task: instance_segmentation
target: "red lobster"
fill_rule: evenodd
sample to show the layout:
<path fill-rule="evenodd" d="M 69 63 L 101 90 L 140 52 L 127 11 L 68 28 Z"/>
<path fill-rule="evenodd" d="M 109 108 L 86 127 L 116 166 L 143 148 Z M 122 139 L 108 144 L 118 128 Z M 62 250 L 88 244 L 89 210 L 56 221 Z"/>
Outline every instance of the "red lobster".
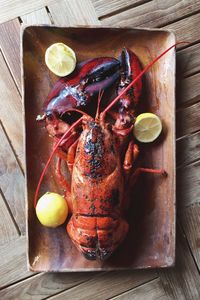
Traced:
<path fill-rule="evenodd" d="M 140 93 L 132 95 L 135 103 L 132 103 L 130 89 L 139 82 L 137 92 L 141 87 L 141 77 L 158 59 L 175 46 L 174 44 L 155 59 L 140 72 L 136 75 L 125 88 L 121 83 L 119 95 L 99 114 L 101 97 L 99 95 L 97 110 L 95 118 L 75 108 L 66 109 L 65 112 L 75 111 L 83 114 L 83 116 L 74 122 L 65 132 L 57 143 L 43 171 L 39 181 L 35 196 L 35 206 L 37 200 L 39 189 L 44 175 L 53 156 L 57 151 L 60 145 L 64 142 L 70 141 L 74 133 L 82 125 L 82 132 L 77 134 L 76 140 L 68 145 L 67 160 L 72 174 L 71 179 L 71 184 L 66 182 L 60 171 L 60 166 L 57 171 L 60 180 L 66 189 L 66 199 L 72 212 L 72 215 L 67 225 L 67 231 L 71 239 L 76 246 L 84 255 L 88 259 L 107 259 L 126 237 L 129 226 L 124 217 L 124 212 L 128 201 L 126 191 L 141 172 L 148 172 L 158 174 L 166 174 L 163 169 L 158 170 L 139 168 L 133 171 L 133 165 L 138 155 L 139 151 L 137 145 L 134 143 L 132 133 L 132 124 L 134 116 L 134 107 L 137 102 Z M 121 117 L 112 125 L 106 119 L 107 114 L 114 107 L 113 114 Z"/>

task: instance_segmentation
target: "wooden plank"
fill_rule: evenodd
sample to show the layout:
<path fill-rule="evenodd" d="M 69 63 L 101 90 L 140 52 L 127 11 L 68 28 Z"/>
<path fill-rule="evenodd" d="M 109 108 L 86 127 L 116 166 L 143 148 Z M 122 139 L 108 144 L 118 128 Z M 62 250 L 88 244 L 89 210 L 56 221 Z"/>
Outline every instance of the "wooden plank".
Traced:
<path fill-rule="evenodd" d="M 183 1 L 177 0 L 170 0 L 160 1 L 154 0 L 145 4 L 128 10 L 116 15 L 107 18 L 102 20 L 102 23 L 107 25 L 126 26 L 154 27 L 160 27 L 168 24 L 169 23 L 195 12 L 199 11 L 200 7 L 200 2 L 192 0 Z"/>
<path fill-rule="evenodd" d="M 131 0 L 113 0 L 109 1 L 105 0 L 92 0 L 92 2 L 96 11 L 97 15 L 100 17 L 113 13 L 117 11 L 128 9 L 130 7 L 139 5 L 149 1 L 150 0 L 134 0 L 134 2 Z"/>
<path fill-rule="evenodd" d="M 183 105 L 190 104 L 196 102 L 200 100 L 200 83 L 199 85 L 200 79 L 200 73 L 197 74 L 181 80 L 177 83 L 177 106 L 179 107 Z"/>
<path fill-rule="evenodd" d="M 13 216 L 22 234 L 25 234 L 25 217 L 24 208 L 25 204 L 24 199 L 24 178 L 21 169 L 20 169 L 13 152 L 3 130 L 0 124 L 0 154 L 1 152 L 0 161 L 0 168 L 1 172 L 0 181 L 0 186 L 3 193 L 9 206 Z"/>
<path fill-rule="evenodd" d="M 46 9 L 45 8 L 41 8 L 43 9 L 36 10 L 32 12 L 25 15 L 22 15 L 20 16 L 24 24 L 28 25 L 45 24 L 50 25 L 51 23 L 49 16 Z"/>
<path fill-rule="evenodd" d="M 187 165 L 199 159 L 200 157 L 200 142 L 199 144 L 200 138 L 200 132 L 197 132 L 177 141 L 176 145 L 177 145 L 176 161 L 178 167 L 182 166 Z"/>
<path fill-rule="evenodd" d="M 51 3 L 55 2 L 55 0 L 36 0 L 38 1 L 32 0 L 25 0 L 27 1 L 19 0 L 1 0 L 0 19 L 0 23 L 3 23 L 9 20 L 11 20 L 23 14 L 27 14 L 28 13 L 46 6 Z"/>
<path fill-rule="evenodd" d="M 19 238 L 7 243 L 0 246 L 0 258 L 1 256 L 0 263 L 0 288 L 2 288 L 14 282 L 32 275 L 31 271 L 27 271 L 26 260 L 26 239 L 25 237 L 21 237 Z"/>
<path fill-rule="evenodd" d="M 98 275 L 84 283 L 80 284 L 80 285 L 54 296 L 49 298 L 50 299 L 62 300 L 70 298 L 71 299 L 80 299 L 78 300 L 93 299 L 98 300 L 107 299 L 126 291 L 127 290 L 153 279 L 157 277 L 157 276 L 154 270 L 148 271 L 140 270 L 138 271 L 114 272 L 103 273 Z"/>
<path fill-rule="evenodd" d="M 200 71 L 200 59 L 199 61 L 200 53 L 200 44 L 197 44 L 182 50 L 177 53 L 177 77 L 180 78 L 185 77 L 198 72 Z"/>
<path fill-rule="evenodd" d="M 200 177 L 200 161 L 196 162 L 183 168 L 178 169 L 177 172 L 177 203 L 179 208 L 183 207 L 188 206 L 195 203 L 200 203 L 200 191 L 199 187 Z"/>
<path fill-rule="evenodd" d="M 156 279 L 140 286 L 136 288 L 126 292 L 122 294 L 110 299 L 115 300 L 136 300 L 147 299 L 154 300 L 158 299 L 167 300 L 168 298 L 166 295 L 161 282 L 159 278 Z"/>
<path fill-rule="evenodd" d="M 20 59 L 20 23 L 18 19 L 14 19 L 14 20 L 4 23 L 0 25 L 0 47 L 3 53 L 10 70 L 19 90 L 21 90 L 21 80 Z"/>
<path fill-rule="evenodd" d="M 167 296 L 170 299 L 177 299 L 181 300 L 194 299 L 199 299 L 200 291 L 199 278 L 199 274 L 191 254 L 188 247 L 186 239 L 183 234 L 179 228 L 177 228 L 177 243 L 176 254 L 177 252 L 176 259 L 176 267 L 168 269 L 160 269 L 158 272 Z"/>
<path fill-rule="evenodd" d="M 68 0 L 60 0 L 53 4 L 49 5 L 48 6 L 50 12 L 54 22 L 56 25 L 63 26 L 84 25 L 93 25 L 100 24 L 93 6 L 91 2 L 91 0 L 81 0 L 83 1 L 75 0 L 74 1 Z"/>
<path fill-rule="evenodd" d="M 190 246 L 190 248 L 194 257 L 199 270 L 200 272 L 200 204 L 195 204 L 181 211 L 180 216 L 181 223 L 183 227 L 185 233 Z"/>
<path fill-rule="evenodd" d="M 200 106 L 200 102 L 197 103 L 189 107 L 187 107 L 178 111 L 177 113 L 176 122 L 177 130 L 176 134 L 178 138 L 179 137 L 196 132 L 200 130 L 200 120 L 199 116 Z"/>
<path fill-rule="evenodd" d="M 199 13 L 197 14 L 196 14 L 176 22 L 163 27 L 165 29 L 171 30 L 175 32 L 177 41 L 188 41 L 194 43 L 199 41 L 200 39 L 200 34 L 199 30 L 194 30 L 194 28 L 199 28 L 200 26 L 200 13 Z M 183 47 L 183 45 L 180 45 L 176 47 L 179 49 Z"/>
<path fill-rule="evenodd" d="M 23 149 L 22 118 L 22 105 L 20 96 L 18 91 L 15 85 L 8 69 L 3 57 L 2 53 L 0 53 L 0 63 L 1 67 L 0 80 L 0 97 L 2 100 L 2 104 L 0 107 L 0 118 L 9 137 L 11 143 L 16 152 L 18 159 L 24 167 Z"/>
<path fill-rule="evenodd" d="M 94 273 L 59 273 L 61 274 L 55 273 L 41 273 L 36 275 L 2 290 L 0 293 L 0 299 L 5 299 L 9 300 L 16 299 L 30 300 L 32 299 L 37 300 L 47 298 L 53 295 L 61 292 L 64 290 L 69 289 L 80 284 L 85 281 L 93 277 L 95 277 Z"/>
<path fill-rule="evenodd" d="M 18 231 L 17 230 L 10 214 L 3 198 L 1 194 L 0 195 L 0 245 L 1 245 L 10 241 L 11 240 L 16 238 L 19 237 Z"/>

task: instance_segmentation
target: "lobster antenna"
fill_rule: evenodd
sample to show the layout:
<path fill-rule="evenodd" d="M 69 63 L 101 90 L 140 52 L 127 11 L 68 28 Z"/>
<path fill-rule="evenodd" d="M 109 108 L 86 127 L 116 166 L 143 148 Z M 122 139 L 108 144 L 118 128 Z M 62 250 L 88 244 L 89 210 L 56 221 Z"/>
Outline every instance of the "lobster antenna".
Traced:
<path fill-rule="evenodd" d="M 34 208 L 36 208 L 37 201 L 40 187 L 43 180 L 45 174 L 54 155 L 57 149 L 62 142 L 67 136 L 72 129 L 77 126 L 82 122 L 83 116 L 80 118 L 72 125 L 70 127 L 64 134 L 62 137 L 55 146 L 47 161 L 47 162 L 43 170 L 39 179 L 35 194 L 34 199 Z"/>
<path fill-rule="evenodd" d="M 92 117 L 85 112 L 81 110 L 73 108 L 69 109 L 67 109 L 62 115 L 68 112 L 74 111 L 82 114 L 83 115 L 89 117 L 90 118 Z"/>
<path fill-rule="evenodd" d="M 141 72 L 121 93 L 106 107 L 102 113 L 103 118 L 104 118 L 107 111 L 110 110 L 111 107 L 116 104 L 119 99 L 142 77 L 157 61 L 169 51 L 173 48 L 180 44 L 190 44 L 190 42 L 181 41 L 176 43 L 167 49 L 163 52 L 146 66 Z"/>
<path fill-rule="evenodd" d="M 95 120 L 99 119 L 100 104 L 104 91 L 103 90 L 101 91 L 100 89 L 98 96 L 98 100 L 97 109 L 96 113 Z"/>

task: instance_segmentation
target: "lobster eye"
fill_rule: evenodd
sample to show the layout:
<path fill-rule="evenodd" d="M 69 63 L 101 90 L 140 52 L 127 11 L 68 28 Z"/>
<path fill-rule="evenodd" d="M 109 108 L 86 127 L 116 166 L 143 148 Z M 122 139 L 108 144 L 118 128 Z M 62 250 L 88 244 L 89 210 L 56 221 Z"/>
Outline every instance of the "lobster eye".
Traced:
<path fill-rule="evenodd" d="M 50 122 L 51 121 L 54 119 L 54 116 L 52 112 L 51 111 L 47 111 L 46 114 L 46 116 Z"/>

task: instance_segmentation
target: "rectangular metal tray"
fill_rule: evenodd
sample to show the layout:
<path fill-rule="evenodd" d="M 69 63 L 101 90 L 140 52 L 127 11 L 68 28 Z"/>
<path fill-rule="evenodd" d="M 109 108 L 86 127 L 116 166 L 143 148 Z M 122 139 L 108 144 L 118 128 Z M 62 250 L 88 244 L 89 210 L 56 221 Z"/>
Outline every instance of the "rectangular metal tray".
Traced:
<path fill-rule="evenodd" d="M 65 225 L 55 229 L 49 229 L 41 226 L 36 217 L 33 202 L 34 195 L 38 180 L 52 148 L 52 141 L 44 127 L 36 123 L 36 116 L 41 113 L 41 109 L 45 99 L 57 78 L 47 68 L 44 61 L 45 50 L 54 42 L 64 42 L 76 51 L 78 61 L 101 56 L 111 56 L 118 57 L 122 48 L 125 46 L 133 50 L 139 58 L 143 67 L 175 42 L 174 34 L 168 31 L 160 30 L 129 28 L 73 27 L 65 28 L 46 26 L 30 26 L 25 28 L 22 34 L 22 58 L 23 80 L 25 123 L 26 185 L 28 256 L 28 268 L 33 271 L 81 271 L 167 267 L 174 265 L 175 255 L 175 50 L 172 50 L 156 63 L 144 77 L 144 91 L 140 101 L 143 102 L 145 110 L 155 113 L 161 118 L 163 125 L 163 132 L 159 140 L 152 144 L 140 146 L 142 161 L 141 166 L 156 168 L 164 168 L 168 174 L 167 178 L 153 175 L 141 175 L 131 197 L 131 205 L 127 217 L 130 227 L 127 238 L 111 257 L 105 262 L 86 260 L 76 249 L 67 235 Z M 41 195 L 47 191 L 60 192 L 59 187 L 56 182 L 54 172 L 54 163 L 52 162 L 44 181 L 40 193 Z"/>

